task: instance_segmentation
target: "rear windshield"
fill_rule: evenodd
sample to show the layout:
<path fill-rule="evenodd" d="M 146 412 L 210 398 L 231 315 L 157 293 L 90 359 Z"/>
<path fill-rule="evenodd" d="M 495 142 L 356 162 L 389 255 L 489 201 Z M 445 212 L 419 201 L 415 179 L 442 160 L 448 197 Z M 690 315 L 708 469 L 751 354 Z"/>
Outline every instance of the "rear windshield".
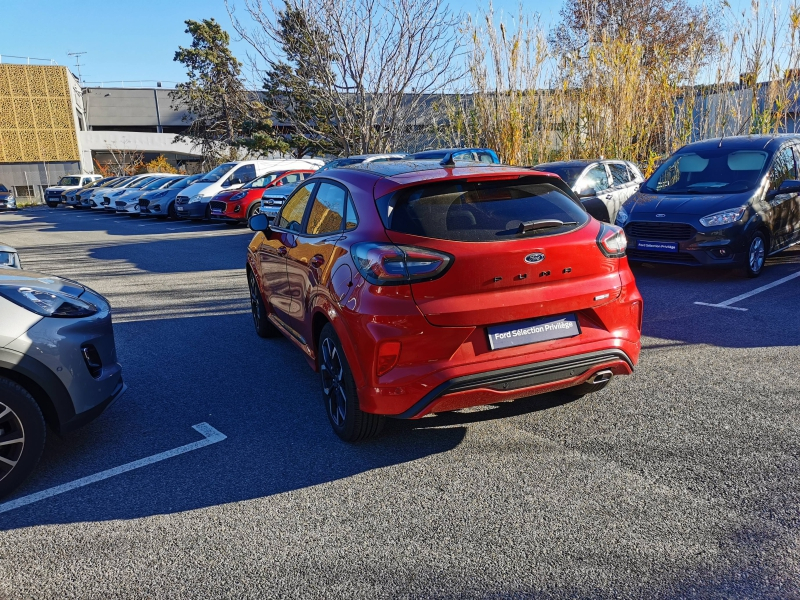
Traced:
<path fill-rule="evenodd" d="M 589 217 L 582 206 L 554 185 L 538 181 L 528 183 L 515 180 L 487 182 L 452 182 L 408 188 L 380 198 L 377 202 L 385 227 L 390 230 L 429 238 L 458 241 L 483 242 L 513 240 L 562 233 L 579 227 L 588 221 Z M 562 221 L 564 225 L 538 228 L 530 225 L 543 220 Z"/>

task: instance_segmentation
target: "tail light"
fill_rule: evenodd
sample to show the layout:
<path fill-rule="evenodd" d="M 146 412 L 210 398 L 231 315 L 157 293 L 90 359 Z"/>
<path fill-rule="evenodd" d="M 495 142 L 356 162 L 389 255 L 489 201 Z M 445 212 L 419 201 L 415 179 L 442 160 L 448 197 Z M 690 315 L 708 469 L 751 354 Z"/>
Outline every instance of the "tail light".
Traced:
<path fill-rule="evenodd" d="M 607 257 L 619 258 L 625 256 L 627 245 L 627 239 L 623 229 L 614 225 L 602 224 L 597 239 L 597 244 L 602 253 Z"/>
<path fill-rule="evenodd" d="M 378 349 L 378 355 L 376 365 L 376 374 L 379 376 L 383 375 L 395 367 L 399 359 L 401 344 L 399 341 L 390 341 L 381 343 Z"/>
<path fill-rule="evenodd" d="M 442 276 L 453 263 L 454 257 L 449 254 L 420 247 L 400 245 L 372 243 L 359 243 L 352 246 L 351 252 L 356 268 L 367 281 L 375 285 L 398 285 L 432 280 Z"/>

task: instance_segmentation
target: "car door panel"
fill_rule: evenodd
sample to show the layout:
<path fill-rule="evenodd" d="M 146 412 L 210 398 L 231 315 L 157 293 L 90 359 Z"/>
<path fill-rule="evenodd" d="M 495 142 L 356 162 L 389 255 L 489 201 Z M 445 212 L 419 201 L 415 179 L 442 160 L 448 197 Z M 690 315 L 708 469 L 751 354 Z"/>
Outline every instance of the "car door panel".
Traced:
<path fill-rule="evenodd" d="M 576 191 L 579 195 L 582 203 L 588 212 L 595 218 L 610 223 L 611 211 L 613 204 L 613 197 L 611 193 L 608 172 L 603 164 L 596 164 L 591 166 L 581 175 L 576 184 Z"/>

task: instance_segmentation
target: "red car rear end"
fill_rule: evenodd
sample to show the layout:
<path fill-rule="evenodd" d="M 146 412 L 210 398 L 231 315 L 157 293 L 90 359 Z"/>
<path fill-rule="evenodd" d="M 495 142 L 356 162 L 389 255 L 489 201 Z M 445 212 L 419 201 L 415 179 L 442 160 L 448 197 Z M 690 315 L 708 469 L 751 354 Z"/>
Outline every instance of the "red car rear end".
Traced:
<path fill-rule="evenodd" d="M 378 430 L 382 415 L 406 418 L 519 398 L 566 388 L 580 395 L 604 387 L 614 375 L 630 374 L 639 357 L 642 301 L 624 255 L 626 243 L 621 229 L 594 221 L 563 182 L 549 175 L 512 167 L 460 167 L 396 163 L 330 171 L 313 178 L 288 199 L 272 230 L 252 240 L 249 265 L 254 310 L 305 351 L 311 363 L 322 371 L 324 397 L 333 429 L 346 440 L 362 439 Z M 328 228 L 320 233 L 314 223 L 324 214 Z M 329 191 L 334 185 L 345 193 L 343 201 Z M 287 279 L 275 275 L 283 266 Z"/>

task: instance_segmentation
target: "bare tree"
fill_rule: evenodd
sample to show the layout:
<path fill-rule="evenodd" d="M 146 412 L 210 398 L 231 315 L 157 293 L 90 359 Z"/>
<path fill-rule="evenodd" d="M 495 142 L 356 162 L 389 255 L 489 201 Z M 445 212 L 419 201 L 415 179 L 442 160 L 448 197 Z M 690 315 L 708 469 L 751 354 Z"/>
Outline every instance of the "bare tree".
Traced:
<path fill-rule="evenodd" d="M 307 81 L 322 112 L 328 115 L 326 123 L 301 118 L 291 119 L 290 127 L 323 141 L 345 154 L 393 151 L 407 147 L 410 135 L 423 129 L 423 116 L 432 98 L 446 90 L 463 75 L 460 59 L 459 15 L 454 15 L 443 0 L 288 0 L 281 6 L 259 0 L 241 0 L 250 22 L 244 23 L 237 18 L 235 7 L 226 0 L 235 29 L 255 50 L 266 65 L 263 75 L 274 69 L 280 61 L 295 62 L 294 67 L 307 77 L 294 79 Z M 304 18 L 294 20 L 294 28 L 303 27 L 303 31 L 293 31 L 294 50 L 290 57 L 284 53 L 286 28 L 279 21 L 287 12 L 300 13 Z"/>

